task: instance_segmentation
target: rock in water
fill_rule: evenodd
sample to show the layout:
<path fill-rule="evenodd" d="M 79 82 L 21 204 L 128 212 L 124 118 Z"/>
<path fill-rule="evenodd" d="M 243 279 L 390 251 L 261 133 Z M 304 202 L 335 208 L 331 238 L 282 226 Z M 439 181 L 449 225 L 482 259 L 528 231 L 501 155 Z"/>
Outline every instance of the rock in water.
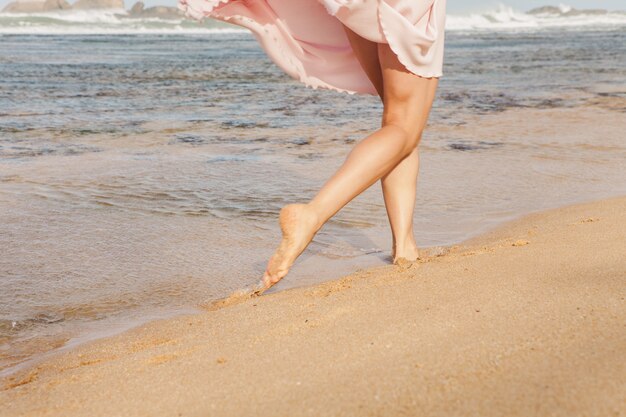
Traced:
<path fill-rule="evenodd" d="M 184 18 L 184 14 L 175 7 L 157 6 L 145 8 L 143 1 L 137 1 L 129 11 L 128 15 L 116 15 L 117 17 L 122 19 L 127 18 L 148 18 L 171 19 L 179 19 Z"/>
<path fill-rule="evenodd" d="M 527 12 L 527 14 L 536 15 L 553 15 L 569 17 L 571 16 L 590 15 L 604 15 L 608 13 L 608 11 L 604 9 L 579 9 L 571 8 L 563 9 L 558 7 L 552 6 L 545 6 L 541 7 L 535 8 Z"/>
<path fill-rule="evenodd" d="M 124 0 L 79 0 L 73 4 L 72 9 L 88 10 L 89 9 L 124 9 Z"/>
<path fill-rule="evenodd" d="M 71 5 L 65 0 L 45 0 L 43 7 L 44 11 L 65 10 L 70 9 Z"/>
<path fill-rule="evenodd" d="M 44 1 L 29 1 L 17 0 L 6 5 L 2 10 L 3 13 L 35 13 L 44 11 Z"/>
<path fill-rule="evenodd" d="M 131 8 L 128 12 L 132 15 L 138 15 L 142 13 L 144 9 L 145 6 L 143 2 L 141 1 L 137 1 Z"/>
<path fill-rule="evenodd" d="M 545 6 L 541 7 L 535 8 L 527 12 L 527 14 L 535 15 L 542 14 L 553 14 L 560 15 L 562 14 L 562 10 L 558 7 L 552 6 Z"/>
<path fill-rule="evenodd" d="M 182 12 L 175 7 L 159 6 L 155 6 L 142 10 L 140 16 L 143 18 L 149 18 L 172 19 L 179 19 L 183 16 Z"/>

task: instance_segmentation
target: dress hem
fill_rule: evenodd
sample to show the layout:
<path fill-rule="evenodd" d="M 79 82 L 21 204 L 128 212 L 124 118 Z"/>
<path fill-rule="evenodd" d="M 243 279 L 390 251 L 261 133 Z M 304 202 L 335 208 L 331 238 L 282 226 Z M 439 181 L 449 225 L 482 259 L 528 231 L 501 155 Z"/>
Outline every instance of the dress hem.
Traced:
<path fill-rule="evenodd" d="M 263 30 L 267 37 L 266 39 L 271 39 L 282 57 L 292 66 L 292 71 L 286 71 L 291 78 L 314 90 L 323 89 L 344 93 L 351 95 L 364 95 L 377 96 L 377 94 L 367 91 L 359 91 L 339 88 L 327 83 L 309 81 L 293 62 L 291 56 L 285 50 L 279 41 L 266 29 L 257 28 Z M 253 20 L 240 16 L 226 16 L 213 11 L 221 4 L 226 4 L 232 0 L 223 0 L 211 1 L 210 8 L 198 10 L 192 7 L 184 0 L 179 0 L 177 8 L 183 12 L 185 16 L 201 22 L 207 18 L 215 18 L 230 23 L 234 20 L 248 21 L 251 26 L 257 26 Z M 274 58 L 270 55 L 271 59 L 278 64 Z M 255 36 L 255 32 L 248 28 Z"/>
<path fill-rule="evenodd" d="M 361 95 L 378 96 L 377 92 L 366 90 L 353 90 L 337 87 L 321 80 L 308 78 L 299 65 L 295 63 L 283 44 L 278 38 L 262 25 L 257 24 L 254 20 L 247 17 L 238 15 L 228 16 L 218 13 L 215 9 L 232 1 L 233 0 L 205 0 L 202 8 L 195 8 L 190 5 L 187 0 L 179 0 L 177 6 L 178 10 L 182 11 L 185 16 L 201 22 L 208 18 L 214 18 L 228 23 L 235 24 L 242 22 L 246 24 L 246 28 L 252 32 L 262 44 L 271 42 L 273 48 L 269 49 L 265 48 L 271 60 L 285 71 L 291 78 L 314 90 L 323 89 L 354 95 Z M 410 72 L 417 76 L 424 78 L 441 78 L 443 74 L 439 72 L 429 72 L 425 73 L 416 68 L 404 57 L 398 53 L 398 49 L 390 38 L 389 32 L 380 18 L 379 23 L 383 34 L 390 48 L 398 58 L 399 62 Z M 332 17 L 337 18 L 336 13 L 345 6 L 339 5 L 336 10 L 331 10 L 325 2 L 324 5 L 325 10 Z M 268 52 L 270 50 L 277 51 L 273 54 Z M 285 63 L 289 63 L 289 68 L 285 65 Z"/>

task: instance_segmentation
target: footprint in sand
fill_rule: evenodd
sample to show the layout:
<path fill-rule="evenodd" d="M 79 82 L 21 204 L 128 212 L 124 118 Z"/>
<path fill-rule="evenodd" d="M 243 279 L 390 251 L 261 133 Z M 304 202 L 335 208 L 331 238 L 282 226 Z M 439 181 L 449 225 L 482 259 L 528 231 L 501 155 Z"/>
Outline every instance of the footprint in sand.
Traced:
<path fill-rule="evenodd" d="M 590 218 L 592 217 L 584 219 L 583 219 L 578 222 L 581 223 L 588 223 L 595 222 L 601 220 L 598 218 Z"/>
<path fill-rule="evenodd" d="M 571 223 L 570 226 L 576 226 L 581 224 L 590 223 L 596 222 L 600 220 L 600 218 L 588 217 L 589 218 L 584 218 L 574 223 Z"/>

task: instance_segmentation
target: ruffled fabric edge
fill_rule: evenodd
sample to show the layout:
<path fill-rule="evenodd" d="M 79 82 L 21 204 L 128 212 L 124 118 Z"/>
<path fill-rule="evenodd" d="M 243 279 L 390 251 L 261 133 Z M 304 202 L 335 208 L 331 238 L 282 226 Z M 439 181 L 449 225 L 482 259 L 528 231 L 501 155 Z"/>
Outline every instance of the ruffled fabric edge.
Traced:
<path fill-rule="evenodd" d="M 341 93 L 378 96 L 373 84 L 369 90 L 360 91 L 341 88 L 323 81 L 318 78 L 309 77 L 293 59 L 287 49 L 278 39 L 275 35 L 262 25 L 258 24 L 252 19 L 242 16 L 228 16 L 221 14 L 216 11 L 219 7 L 227 4 L 233 0 L 178 0 L 177 8 L 183 12 L 185 16 L 200 21 L 210 17 L 229 23 L 235 24 L 249 29 L 261 44 L 264 45 L 271 38 L 273 48 L 264 48 L 272 60 L 290 76 L 294 79 L 304 84 L 305 86 L 314 90 L 320 89 L 327 89 Z M 291 68 L 286 67 L 283 63 L 280 58 L 289 63 Z M 278 51 L 279 57 L 275 56 L 269 51 Z M 201 7 L 195 7 L 199 4 Z"/>
<path fill-rule="evenodd" d="M 219 7 L 227 4 L 233 0 L 178 0 L 178 9 L 183 12 L 185 16 L 201 21 L 208 17 L 213 18 L 245 27 L 253 33 L 262 46 L 271 41 L 271 46 L 264 48 L 272 60 L 290 76 L 309 87 L 316 90 L 320 88 L 351 94 L 378 95 L 372 84 L 367 90 L 354 90 L 341 88 L 324 81 L 316 77 L 310 77 L 304 70 L 301 63 L 295 62 L 292 55 L 288 49 L 266 25 L 262 25 L 247 17 L 237 15 L 229 16 L 218 13 Z M 424 66 L 430 63 L 435 59 L 443 60 L 443 47 L 444 27 L 438 28 L 429 24 L 426 28 L 431 31 L 431 39 L 425 39 L 429 34 L 415 33 L 415 28 L 405 26 L 402 33 L 391 29 L 387 21 L 402 24 L 402 16 L 393 16 L 394 10 L 389 6 L 389 11 L 382 7 L 378 7 L 377 13 L 378 21 L 384 39 L 398 58 L 399 62 L 411 72 L 421 77 L 428 78 L 438 78 L 442 76 L 442 71 L 424 71 Z M 415 54 L 407 50 L 407 39 L 400 39 L 399 36 L 407 31 L 429 44 L 427 54 L 431 51 L 439 56 L 431 56 L 428 60 L 416 63 L 412 58 Z M 350 0 L 335 0 L 331 2 L 321 1 L 328 14 L 336 18 L 340 10 L 349 7 Z M 443 12 L 443 23 L 434 16 L 435 23 L 445 24 L 445 0 L 434 0 L 431 13 Z M 442 9 L 433 6 L 436 1 L 443 2 Z M 417 41 L 415 48 L 424 48 Z M 386 5 L 384 0 L 380 4 Z"/>
<path fill-rule="evenodd" d="M 407 43 L 401 41 L 397 32 L 392 31 L 386 22 L 388 19 L 383 15 L 395 12 L 391 7 L 385 8 L 386 4 L 383 0 L 378 12 L 380 26 L 386 40 L 390 48 L 396 55 L 399 62 L 411 72 L 423 78 L 439 78 L 443 75 L 442 70 L 434 71 L 423 71 L 423 65 L 432 64 L 434 60 L 439 58 L 436 56 L 432 56 L 426 60 L 417 63 L 411 58 L 417 55 L 407 52 L 405 44 Z M 428 51 L 426 55 L 430 54 L 435 55 L 443 52 L 443 48 L 440 49 L 438 43 L 444 41 L 444 28 L 437 28 L 437 25 L 431 25 L 429 21 L 428 30 L 432 31 L 430 40 L 427 34 L 412 33 L 414 37 L 421 37 L 428 45 Z M 437 7 L 433 7 L 430 13 L 438 13 Z M 415 43 L 414 48 L 424 48 Z M 411 29 L 405 25 L 406 31 Z M 437 15 L 432 19 L 437 20 Z"/>
<path fill-rule="evenodd" d="M 210 16 L 211 12 L 222 3 L 225 4 L 232 0 L 204 0 L 201 4 L 204 6 L 199 9 L 191 6 L 187 0 L 178 0 L 177 6 L 178 10 L 182 11 L 186 17 L 201 21 Z"/>

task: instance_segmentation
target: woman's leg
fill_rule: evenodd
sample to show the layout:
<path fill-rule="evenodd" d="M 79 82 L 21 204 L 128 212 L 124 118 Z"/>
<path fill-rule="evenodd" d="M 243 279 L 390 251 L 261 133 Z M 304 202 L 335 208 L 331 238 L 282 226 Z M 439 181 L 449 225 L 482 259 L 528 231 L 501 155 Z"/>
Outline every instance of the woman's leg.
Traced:
<path fill-rule="evenodd" d="M 384 96 L 384 88 L 382 72 L 378 55 L 378 44 L 374 42 L 364 39 L 350 29 L 344 26 L 344 29 L 353 51 L 358 61 L 377 91 L 379 96 L 382 100 Z"/>
<path fill-rule="evenodd" d="M 416 193 L 419 165 L 419 153 L 417 145 L 412 152 L 387 174 L 381 178 L 381 183 L 385 205 L 392 233 L 392 258 L 394 262 L 401 257 L 412 261 L 418 259 L 419 253 L 413 230 L 413 217 L 415 206 Z"/>
<path fill-rule="evenodd" d="M 409 260 L 416 260 L 419 255 L 413 232 L 413 216 L 415 204 L 417 181 L 419 166 L 419 154 L 417 146 L 414 151 L 404 159 L 386 175 L 381 178 L 381 183 L 384 200 L 392 232 L 392 257 L 394 261 L 399 258 L 405 258 Z M 345 31 L 355 54 L 365 72 L 377 91 L 382 101 L 384 95 L 383 77 L 378 54 L 378 45 L 374 42 L 362 38 L 344 25 Z"/>
<path fill-rule="evenodd" d="M 278 249 L 269 261 L 263 280 L 265 286 L 269 287 L 284 277 L 295 260 L 302 252 L 325 222 L 356 196 L 387 174 L 399 163 L 412 153 L 416 147 L 429 114 L 438 79 L 428 79 L 419 77 L 409 72 L 398 62 L 397 58 L 387 45 L 378 44 L 378 54 L 383 77 L 384 93 L 384 108 L 382 128 L 370 135 L 355 146 L 344 163 L 308 204 L 290 204 L 282 209 L 280 215 L 280 223 L 283 234 L 283 239 Z"/>
<path fill-rule="evenodd" d="M 414 260 L 418 258 L 419 254 L 413 231 L 413 222 L 419 165 L 419 150 L 418 146 L 421 139 L 422 127 L 417 138 L 415 149 L 392 170 L 386 175 L 381 178 L 381 182 L 385 204 L 392 232 L 392 257 L 394 262 L 401 257 L 409 260 Z M 433 79 L 429 86 L 426 102 L 429 106 L 428 113 L 434 99 L 438 83 L 438 79 Z M 424 126 L 427 120 L 423 120 Z"/>

